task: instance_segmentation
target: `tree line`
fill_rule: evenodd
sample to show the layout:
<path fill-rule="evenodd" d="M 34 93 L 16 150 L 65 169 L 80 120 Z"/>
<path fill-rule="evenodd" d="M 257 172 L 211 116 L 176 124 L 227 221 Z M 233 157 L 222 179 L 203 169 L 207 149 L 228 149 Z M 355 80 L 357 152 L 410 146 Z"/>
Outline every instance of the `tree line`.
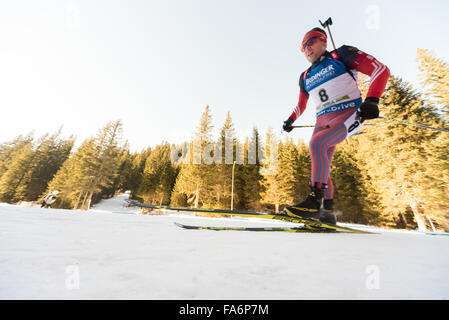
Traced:
<path fill-rule="evenodd" d="M 123 141 L 121 120 L 109 123 L 94 136 L 85 140 L 77 150 L 73 150 L 75 137 L 63 138 L 60 131 L 35 139 L 32 132 L 0 145 L 0 202 L 36 201 L 55 189 L 61 191 L 54 207 L 72 209 L 86 209 L 93 203 L 113 195 L 118 191 L 131 190 L 133 197 L 147 203 L 185 206 L 279 212 L 284 206 L 299 202 L 308 194 L 310 180 L 310 154 L 305 141 L 294 141 L 287 136 L 281 141 L 270 128 L 263 136 L 255 126 L 250 136 L 239 142 L 229 111 L 217 137 L 213 137 L 213 122 L 210 107 L 206 106 L 199 123 L 190 140 L 180 145 L 171 145 L 165 142 L 138 152 L 130 152 L 128 143 Z M 369 121 L 360 133 L 338 146 L 332 163 L 331 176 L 335 186 L 335 207 L 340 221 L 392 227 L 449 230 L 449 164 L 448 160 L 449 134 L 379 119 Z M 449 64 L 428 51 L 419 49 L 417 58 L 419 72 L 425 92 L 417 92 L 408 82 L 391 75 L 380 106 L 383 116 L 449 129 Z M 359 80 L 362 93 L 366 94 L 369 83 L 363 77 Z"/>

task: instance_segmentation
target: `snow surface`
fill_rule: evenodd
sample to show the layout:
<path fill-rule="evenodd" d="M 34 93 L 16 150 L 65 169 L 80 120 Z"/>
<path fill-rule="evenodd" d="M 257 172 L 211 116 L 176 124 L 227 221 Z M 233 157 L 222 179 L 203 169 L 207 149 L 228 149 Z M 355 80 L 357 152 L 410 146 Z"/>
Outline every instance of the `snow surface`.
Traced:
<path fill-rule="evenodd" d="M 179 214 L 139 215 L 139 209 L 123 207 L 128 195 L 121 195 L 104 201 L 88 211 L 30 208 L 0 204 L 0 299 L 449 299 L 449 237 L 426 235 L 413 232 L 379 230 L 379 234 L 330 234 L 187 230 L 175 226 L 173 222 L 215 226 L 275 226 L 292 224 L 256 219 L 206 218 Z"/>

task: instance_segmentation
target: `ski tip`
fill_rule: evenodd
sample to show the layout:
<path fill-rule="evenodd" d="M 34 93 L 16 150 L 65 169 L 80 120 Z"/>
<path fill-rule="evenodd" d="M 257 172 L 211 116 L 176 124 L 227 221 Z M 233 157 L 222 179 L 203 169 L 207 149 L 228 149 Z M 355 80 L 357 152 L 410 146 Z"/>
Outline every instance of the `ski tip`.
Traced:
<path fill-rule="evenodd" d="M 183 229 L 200 229 L 199 227 L 186 225 L 176 222 L 174 222 L 175 225 Z"/>

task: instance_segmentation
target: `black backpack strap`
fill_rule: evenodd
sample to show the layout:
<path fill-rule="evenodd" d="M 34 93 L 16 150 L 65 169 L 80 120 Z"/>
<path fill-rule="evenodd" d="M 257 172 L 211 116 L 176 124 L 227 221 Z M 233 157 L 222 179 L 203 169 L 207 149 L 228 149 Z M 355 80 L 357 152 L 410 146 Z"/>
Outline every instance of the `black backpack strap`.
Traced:
<path fill-rule="evenodd" d="M 350 70 L 344 61 L 341 59 L 335 49 L 334 51 L 330 52 L 331 57 L 334 59 L 338 60 L 342 62 L 344 66 L 346 71 L 357 84 L 357 81 L 354 75 Z"/>

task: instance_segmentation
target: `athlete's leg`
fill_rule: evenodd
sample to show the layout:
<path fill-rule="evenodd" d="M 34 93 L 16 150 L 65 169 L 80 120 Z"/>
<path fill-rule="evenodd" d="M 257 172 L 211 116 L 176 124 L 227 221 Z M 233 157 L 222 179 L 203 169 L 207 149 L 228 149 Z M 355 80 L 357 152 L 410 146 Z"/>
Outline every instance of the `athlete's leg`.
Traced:
<path fill-rule="evenodd" d="M 336 218 L 334 212 L 333 214 L 334 208 L 333 198 L 334 194 L 334 186 L 329 174 L 329 176 L 327 186 L 327 187 L 324 191 L 323 209 L 322 216 L 319 218 L 325 221 L 329 222 L 332 224 L 336 224 Z M 335 146 L 334 146 L 328 149 L 328 159 L 331 164 L 332 160 L 335 150 Z"/>
<path fill-rule="evenodd" d="M 324 198 L 325 199 L 333 199 L 334 191 L 334 186 L 330 176 L 330 174 L 327 183 L 327 188 L 325 189 Z M 328 160 L 331 164 L 336 147 L 335 146 L 328 148 L 327 158 L 328 156 Z"/>
<path fill-rule="evenodd" d="M 327 185 L 327 186 L 326 190 L 325 188 L 324 199 L 333 199 L 334 193 L 334 186 L 332 181 L 330 177 L 329 177 Z"/>
<path fill-rule="evenodd" d="M 303 202 L 285 208 L 288 215 L 299 216 L 306 218 L 318 218 L 327 223 L 336 224 L 335 216 L 329 208 L 333 207 L 331 197 L 333 197 L 333 185 L 330 179 L 330 170 L 332 158 L 335 150 L 335 146 L 345 140 L 347 136 L 347 129 L 344 122 L 353 114 L 354 110 L 346 110 L 335 114 L 318 118 L 316 123 L 314 132 L 309 143 L 309 148 L 311 156 L 311 192 Z M 325 210 L 321 217 L 320 209 L 323 198 L 327 199 Z M 330 190 L 325 193 L 325 185 L 331 183 Z"/>
<path fill-rule="evenodd" d="M 338 124 L 336 126 L 316 132 L 312 137 L 309 146 L 312 164 L 312 168 L 311 181 L 313 186 L 316 183 L 327 184 L 329 179 L 330 170 L 330 166 L 333 154 L 332 149 L 346 138 L 347 133 L 346 128 L 343 124 Z"/>

